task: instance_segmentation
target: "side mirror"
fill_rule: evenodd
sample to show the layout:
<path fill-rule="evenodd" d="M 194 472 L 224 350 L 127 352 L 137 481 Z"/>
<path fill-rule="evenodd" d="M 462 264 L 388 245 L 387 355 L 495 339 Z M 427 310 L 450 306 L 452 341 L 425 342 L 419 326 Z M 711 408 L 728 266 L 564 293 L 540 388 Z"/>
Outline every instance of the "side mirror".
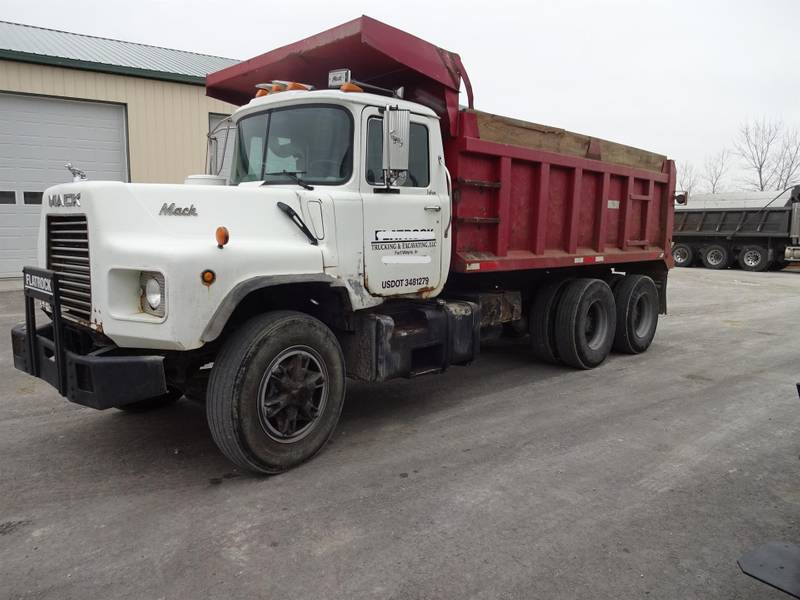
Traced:
<path fill-rule="evenodd" d="M 682 193 L 678 193 L 674 195 L 674 201 L 676 205 L 688 205 L 689 193 L 687 192 Z"/>
<path fill-rule="evenodd" d="M 218 157 L 218 141 L 216 137 L 211 137 L 209 134 L 207 145 L 207 152 L 208 160 L 206 174 L 217 175 Z"/>
<path fill-rule="evenodd" d="M 409 165 L 410 111 L 400 109 L 396 107 L 387 106 L 383 118 L 383 162 L 382 167 L 385 174 L 387 185 L 393 185 L 402 173 L 408 172 Z"/>

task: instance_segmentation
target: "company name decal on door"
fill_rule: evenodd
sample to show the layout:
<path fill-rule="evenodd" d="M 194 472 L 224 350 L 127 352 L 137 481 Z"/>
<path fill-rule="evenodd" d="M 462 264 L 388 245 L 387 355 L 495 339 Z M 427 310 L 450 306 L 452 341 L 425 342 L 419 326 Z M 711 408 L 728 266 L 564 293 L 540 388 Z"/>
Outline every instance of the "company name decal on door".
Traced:
<path fill-rule="evenodd" d="M 373 251 L 379 251 L 394 250 L 397 255 L 410 255 L 417 254 L 419 249 L 432 248 L 436 247 L 437 242 L 433 228 L 422 228 L 420 229 L 403 229 L 375 230 L 374 234 L 374 238 L 371 245 Z"/>
<path fill-rule="evenodd" d="M 389 252 L 380 258 L 383 264 L 400 265 L 427 264 L 431 262 L 430 250 L 436 248 L 437 242 L 434 228 L 420 228 L 418 229 L 383 229 L 374 231 L 374 238 L 371 242 L 371 249 L 376 252 Z M 413 276 L 381 281 L 381 289 L 389 289 L 410 287 L 415 288 L 427 287 L 430 283 L 430 278 L 426 276 Z"/>

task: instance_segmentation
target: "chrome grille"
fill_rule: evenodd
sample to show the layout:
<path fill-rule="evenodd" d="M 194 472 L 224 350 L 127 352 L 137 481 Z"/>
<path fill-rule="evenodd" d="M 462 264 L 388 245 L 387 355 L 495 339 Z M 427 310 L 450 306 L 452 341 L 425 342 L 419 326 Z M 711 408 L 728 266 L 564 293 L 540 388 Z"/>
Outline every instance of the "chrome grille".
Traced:
<path fill-rule="evenodd" d="M 87 220 L 84 215 L 75 215 L 61 216 L 47 215 L 47 268 L 59 274 L 61 310 L 61 316 L 88 323 L 91 321 L 91 292 L 88 229 Z"/>

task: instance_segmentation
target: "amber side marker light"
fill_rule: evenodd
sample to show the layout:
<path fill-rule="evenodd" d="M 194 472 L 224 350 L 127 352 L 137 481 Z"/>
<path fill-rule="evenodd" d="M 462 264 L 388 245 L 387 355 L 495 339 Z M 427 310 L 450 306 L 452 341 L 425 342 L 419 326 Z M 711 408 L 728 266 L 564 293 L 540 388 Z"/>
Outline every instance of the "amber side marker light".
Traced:
<path fill-rule="evenodd" d="M 228 229 L 225 226 L 221 226 L 216 229 L 215 237 L 219 249 L 222 249 L 229 241 L 230 237 Z"/>
<path fill-rule="evenodd" d="M 351 82 L 347 82 L 340 86 L 340 91 L 345 92 L 356 92 L 356 93 L 365 91 L 361 87 Z"/>
<path fill-rule="evenodd" d="M 203 284 L 209 286 L 215 282 L 216 278 L 215 272 L 212 270 L 204 270 L 201 274 L 201 279 Z"/>

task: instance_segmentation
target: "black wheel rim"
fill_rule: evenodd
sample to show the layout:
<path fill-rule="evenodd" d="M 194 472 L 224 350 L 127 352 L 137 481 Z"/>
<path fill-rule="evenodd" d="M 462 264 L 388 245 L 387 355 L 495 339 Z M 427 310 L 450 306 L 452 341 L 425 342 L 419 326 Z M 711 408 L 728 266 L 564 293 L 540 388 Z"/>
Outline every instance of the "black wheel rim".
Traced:
<path fill-rule="evenodd" d="M 584 328 L 584 334 L 586 342 L 589 348 L 593 350 L 599 349 L 604 343 L 606 337 L 608 325 L 608 316 L 600 301 L 594 301 L 588 308 Z"/>
<path fill-rule="evenodd" d="M 312 432 L 318 422 L 327 402 L 329 387 L 328 371 L 324 361 L 314 349 L 306 346 L 294 346 L 283 351 L 272 361 L 265 371 L 260 384 L 258 396 L 259 419 L 265 432 L 271 439 L 283 443 L 292 443 L 304 438 Z"/>
<path fill-rule="evenodd" d="M 653 314 L 653 307 L 647 300 L 646 295 L 640 295 L 633 304 L 631 315 L 631 322 L 634 334 L 639 338 L 643 338 L 648 334 Z"/>

